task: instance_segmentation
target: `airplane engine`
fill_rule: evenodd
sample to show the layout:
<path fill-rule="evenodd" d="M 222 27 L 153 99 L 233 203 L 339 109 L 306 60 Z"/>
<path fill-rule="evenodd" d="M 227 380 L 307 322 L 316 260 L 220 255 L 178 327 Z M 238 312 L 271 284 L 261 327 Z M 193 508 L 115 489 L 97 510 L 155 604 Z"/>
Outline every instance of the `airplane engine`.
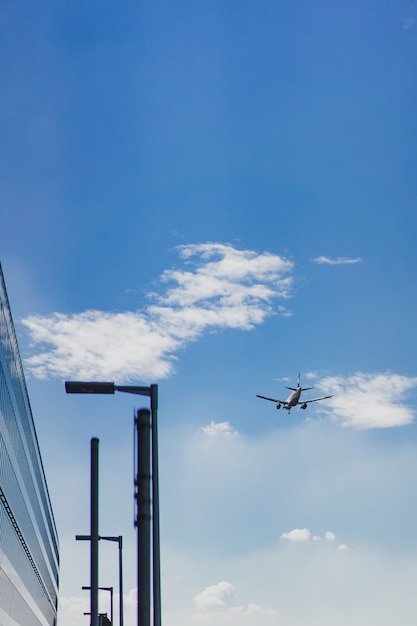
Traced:
<path fill-rule="evenodd" d="M 280 409 L 281 408 L 281 404 L 279 402 L 276 407 L 276 409 Z"/>
<path fill-rule="evenodd" d="M 307 408 L 307 403 L 302 403 L 304 404 L 301 404 L 300 408 L 304 410 Z"/>

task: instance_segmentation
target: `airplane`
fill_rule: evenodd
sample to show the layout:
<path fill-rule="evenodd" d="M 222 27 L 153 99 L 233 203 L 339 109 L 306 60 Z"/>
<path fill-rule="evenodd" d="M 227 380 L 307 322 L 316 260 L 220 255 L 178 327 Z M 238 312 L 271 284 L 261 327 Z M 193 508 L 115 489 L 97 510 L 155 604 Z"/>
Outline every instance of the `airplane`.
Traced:
<path fill-rule="evenodd" d="M 299 405 L 301 409 L 306 409 L 309 403 L 331 398 L 333 396 L 326 396 L 309 400 L 300 401 L 300 397 L 302 392 L 308 390 L 313 389 L 313 387 L 305 388 L 301 388 L 300 381 L 300 372 L 298 375 L 298 383 L 296 388 L 290 387 L 285 387 L 293 392 L 289 396 L 286 400 L 281 400 L 263 396 L 257 394 L 257 397 L 263 399 L 271 401 L 276 403 L 276 408 L 280 410 L 281 406 L 289 412 L 295 406 Z"/>

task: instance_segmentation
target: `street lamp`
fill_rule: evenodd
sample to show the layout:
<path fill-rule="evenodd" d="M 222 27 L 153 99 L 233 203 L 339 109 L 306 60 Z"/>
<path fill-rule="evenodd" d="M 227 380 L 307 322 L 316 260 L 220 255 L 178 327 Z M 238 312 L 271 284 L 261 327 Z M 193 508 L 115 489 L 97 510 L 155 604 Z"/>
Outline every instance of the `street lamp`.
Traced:
<path fill-rule="evenodd" d="M 112 626 L 113 626 L 113 593 L 114 589 L 112 586 L 110 587 L 99 586 L 98 589 L 101 590 L 109 591 L 110 593 L 110 619 Z M 91 590 L 91 586 L 82 586 L 82 590 Z"/>
<path fill-rule="evenodd" d="M 120 626 L 123 626 L 123 580 L 122 557 L 122 536 L 116 536 L 118 537 L 110 536 L 103 536 L 98 538 L 101 539 L 118 543 L 119 551 L 119 622 Z"/>
<path fill-rule="evenodd" d="M 158 459 L 158 437 L 157 420 L 158 398 L 158 385 L 154 384 L 147 386 L 133 386 L 117 385 L 113 382 L 96 382 L 66 381 L 65 384 L 66 393 L 83 394 L 113 394 L 117 391 L 120 392 L 131 393 L 137 395 L 146 396 L 150 398 L 151 419 L 151 453 L 152 475 L 152 548 L 153 600 L 153 620 L 154 626 L 161 626 L 161 586 L 160 563 L 160 535 L 159 512 L 159 482 Z"/>
<path fill-rule="evenodd" d="M 124 626 L 124 619 L 123 608 L 124 604 L 123 591 L 123 571 L 122 558 L 123 536 L 100 536 L 99 534 L 98 539 L 101 540 L 105 540 L 119 543 L 118 544 L 119 550 L 119 625 Z M 75 539 L 78 541 L 91 541 L 91 535 L 76 535 Z M 113 617 L 111 621 L 113 622 Z"/>

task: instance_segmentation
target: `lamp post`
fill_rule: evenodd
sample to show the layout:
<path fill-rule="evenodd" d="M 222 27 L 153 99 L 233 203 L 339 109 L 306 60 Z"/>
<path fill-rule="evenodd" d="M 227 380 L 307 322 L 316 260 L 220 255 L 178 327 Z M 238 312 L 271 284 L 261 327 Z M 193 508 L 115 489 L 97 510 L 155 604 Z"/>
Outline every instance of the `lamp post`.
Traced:
<path fill-rule="evenodd" d="M 122 536 L 107 536 L 98 538 L 101 539 L 118 543 L 119 551 L 119 622 L 120 626 L 124 626 L 123 621 L 124 623 L 123 614 L 123 580 L 122 557 Z"/>
<path fill-rule="evenodd" d="M 91 522 L 90 531 L 90 561 L 91 565 L 90 580 L 90 598 L 91 620 L 91 626 L 99 626 L 98 607 L 98 589 L 99 567 L 99 556 L 98 541 L 99 533 L 99 514 L 98 510 L 99 496 L 99 439 L 95 437 L 91 439 L 91 487 L 90 518 Z"/>
<path fill-rule="evenodd" d="M 123 601 L 123 571 L 122 558 L 123 536 L 102 536 L 98 535 L 98 540 L 105 540 L 119 543 L 118 544 L 119 550 L 119 625 L 124 626 Z M 91 535 L 76 535 L 75 539 L 78 541 L 91 541 Z"/>
<path fill-rule="evenodd" d="M 151 419 L 151 462 L 152 484 L 152 556 L 153 594 L 153 622 L 154 626 L 161 626 L 161 586 L 160 563 L 160 535 L 159 512 L 159 491 L 158 446 L 157 412 L 158 406 L 158 387 L 155 383 L 149 386 L 135 386 L 117 385 L 113 382 L 96 382 L 66 381 L 65 384 L 66 393 L 87 394 L 115 394 L 116 391 L 120 392 L 131 393 L 137 395 L 146 396 L 150 398 Z"/>
<path fill-rule="evenodd" d="M 110 593 L 110 619 L 112 626 L 113 626 L 113 593 L 114 589 L 112 586 L 110 587 L 99 586 L 98 589 L 101 590 L 109 591 Z M 82 586 L 82 590 L 91 590 L 91 586 Z"/>

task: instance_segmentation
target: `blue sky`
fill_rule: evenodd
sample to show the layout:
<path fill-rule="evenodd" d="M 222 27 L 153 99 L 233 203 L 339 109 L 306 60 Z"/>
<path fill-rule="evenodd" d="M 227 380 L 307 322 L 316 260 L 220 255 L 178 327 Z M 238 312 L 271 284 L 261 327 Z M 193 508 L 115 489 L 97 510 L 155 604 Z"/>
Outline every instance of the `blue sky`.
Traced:
<path fill-rule="evenodd" d="M 169 624 L 325 626 L 414 624 L 417 614 L 413 582 L 417 577 L 416 510 L 416 264 L 417 6 L 410 1 L 189 1 L 144 3 L 103 1 L 61 3 L 29 0 L 24 7 L 7 0 L 0 7 L 1 100 L 0 252 L 62 546 L 60 626 L 82 626 L 89 601 L 80 586 L 88 584 L 88 548 L 73 537 L 89 531 L 89 438 L 100 437 L 101 532 L 125 537 L 127 626 L 134 624 L 135 581 L 132 467 L 133 397 L 66 397 L 62 381 L 76 378 L 159 385 L 163 616 Z M 287 414 L 255 395 L 281 397 L 300 371 L 305 385 L 334 398 Z M 117 587 L 117 556 L 112 544 L 101 546 L 101 583 Z"/>

